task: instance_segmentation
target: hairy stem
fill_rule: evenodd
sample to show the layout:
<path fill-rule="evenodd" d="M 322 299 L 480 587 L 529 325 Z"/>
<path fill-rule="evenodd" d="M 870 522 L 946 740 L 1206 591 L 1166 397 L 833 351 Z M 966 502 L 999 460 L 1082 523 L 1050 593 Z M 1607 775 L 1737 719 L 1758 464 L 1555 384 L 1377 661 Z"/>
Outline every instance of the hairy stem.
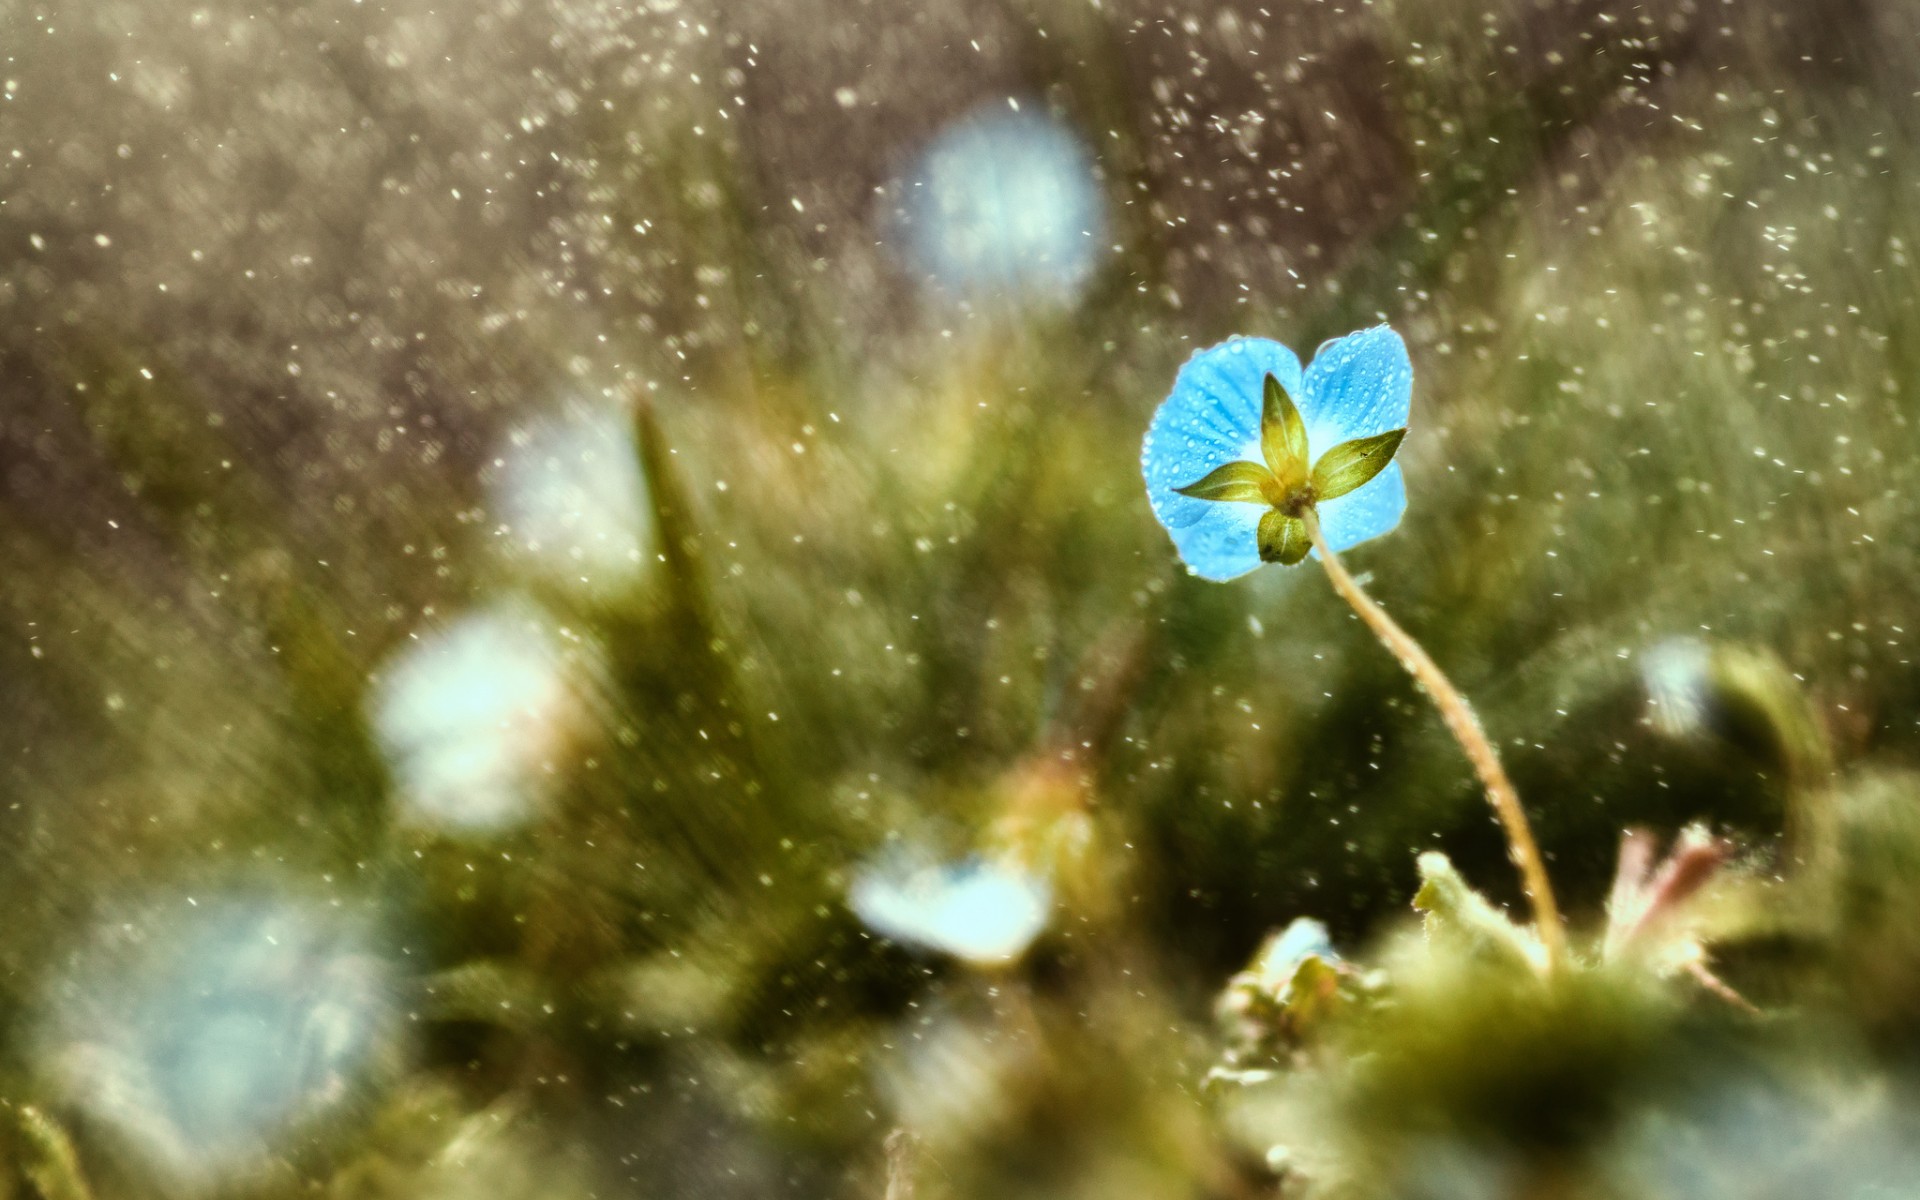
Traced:
<path fill-rule="evenodd" d="M 1565 956 L 1565 934 L 1545 866 L 1517 794 L 1470 704 L 1421 646 L 1365 592 L 1326 543 L 1315 512 L 1309 507 L 1302 515 L 1311 542 L 1336 592 L 1344 599 L 1432 698 L 1450 732 L 1461 746 L 1480 779 L 1507 837 L 1510 858 L 1518 869 L 1534 913 L 1535 924 L 1551 965 L 1558 967 Z"/>

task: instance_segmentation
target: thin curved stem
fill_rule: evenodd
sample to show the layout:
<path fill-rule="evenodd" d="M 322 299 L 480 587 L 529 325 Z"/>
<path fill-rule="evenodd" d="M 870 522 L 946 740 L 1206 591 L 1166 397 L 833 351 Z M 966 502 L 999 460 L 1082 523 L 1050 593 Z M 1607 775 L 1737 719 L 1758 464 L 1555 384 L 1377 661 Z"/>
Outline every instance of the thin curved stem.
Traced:
<path fill-rule="evenodd" d="M 1472 707 L 1422 647 L 1363 590 L 1326 543 L 1315 512 L 1309 507 L 1302 515 L 1311 542 L 1336 592 L 1344 599 L 1432 698 L 1448 727 L 1476 771 L 1507 837 L 1510 858 L 1520 873 L 1550 965 L 1558 967 L 1565 955 L 1565 933 L 1544 863 L 1517 794 Z"/>

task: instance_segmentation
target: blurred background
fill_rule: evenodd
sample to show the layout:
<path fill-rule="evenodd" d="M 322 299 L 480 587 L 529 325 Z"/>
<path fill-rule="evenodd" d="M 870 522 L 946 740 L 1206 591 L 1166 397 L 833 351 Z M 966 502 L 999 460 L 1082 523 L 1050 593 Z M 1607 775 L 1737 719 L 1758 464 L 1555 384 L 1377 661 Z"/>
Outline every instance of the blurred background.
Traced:
<path fill-rule="evenodd" d="M 0 0 L 0 1197 L 1023 1197 L 1920 1196 L 1912 1073 L 1920 1045 L 1920 672 L 1920 425 L 1920 15 L 1907 0 L 926 0 L 491 0 L 452 6 L 419 0 Z M 1186 576 L 1144 501 L 1139 439 L 1188 354 L 1236 333 L 1313 346 L 1384 319 L 1406 336 L 1417 372 L 1405 523 L 1347 560 L 1476 702 L 1531 811 L 1577 934 L 1598 936 L 1622 828 L 1708 823 L 1747 867 L 1721 973 L 1761 1010 L 1596 985 L 1529 1024 L 1481 983 L 1434 976 L 1400 1005 L 1421 1019 L 1345 1035 L 1323 1088 L 1266 1105 L 1205 1082 L 1234 1041 L 1213 1006 L 1271 931 L 1314 917 L 1349 959 L 1409 937 L 1418 852 L 1441 849 L 1493 902 L 1525 915 L 1496 825 L 1431 707 L 1308 566 L 1215 586 Z"/>

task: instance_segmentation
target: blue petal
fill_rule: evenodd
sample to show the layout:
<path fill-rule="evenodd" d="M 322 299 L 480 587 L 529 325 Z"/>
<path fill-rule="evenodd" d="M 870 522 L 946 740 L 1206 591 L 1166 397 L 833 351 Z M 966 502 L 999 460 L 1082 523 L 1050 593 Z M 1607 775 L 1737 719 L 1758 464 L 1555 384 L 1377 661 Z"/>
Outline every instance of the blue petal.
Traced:
<path fill-rule="evenodd" d="M 1366 484 L 1348 494 L 1321 502 L 1317 508 L 1325 540 L 1336 553 L 1389 532 L 1397 526 L 1407 506 L 1407 497 L 1401 468 L 1398 462 L 1393 462 Z"/>
<path fill-rule="evenodd" d="M 1178 373 L 1173 390 L 1155 414 L 1143 446 L 1142 467 L 1151 507 L 1194 572 L 1215 580 L 1230 579 L 1259 565 L 1254 529 L 1262 509 L 1255 505 L 1199 500 L 1177 494 L 1173 489 L 1194 483 L 1222 465 L 1239 460 L 1260 461 L 1259 432 L 1264 376 L 1272 372 L 1290 392 L 1299 393 L 1303 376 L 1296 356 L 1286 347 L 1267 339 L 1238 338 L 1195 353 Z"/>
<path fill-rule="evenodd" d="M 1267 508 L 1263 505 L 1233 502 L 1191 501 L 1206 507 L 1197 519 L 1179 527 L 1167 526 L 1178 551 L 1193 573 L 1216 582 L 1225 582 L 1252 571 L 1263 563 L 1258 554 L 1257 525 Z"/>
<path fill-rule="evenodd" d="M 1389 327 L 1383 325 L 1323 343 L 1305 372 L 1304 396 L 1295 396 L 1308 428 L 1310 451 L 1316 457 L 1341 442 L 1408 426 L 1412 385 L 1412 366 L 1402 338 Z"/>

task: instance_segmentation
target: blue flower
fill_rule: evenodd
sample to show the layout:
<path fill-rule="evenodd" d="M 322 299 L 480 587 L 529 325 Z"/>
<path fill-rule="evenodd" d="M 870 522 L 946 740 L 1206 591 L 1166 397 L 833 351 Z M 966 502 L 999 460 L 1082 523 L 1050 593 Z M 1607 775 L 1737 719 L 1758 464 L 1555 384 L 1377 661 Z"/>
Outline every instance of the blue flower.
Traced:
<path fill-rule="evenodd" d="M 75 973 L 47 993 L 43 1067 L 70 1101 L 162 1183 L 158 1195 L 244 1194 L 256 1189 L 222 1186 L 246 1181 L 378 1092 L 405 1038 L 401 982 L 381 948 L 379 932 L 318 901 L 244 893 L 210 896 L 201 891 L 198 901 L 169 898 L 144 917 L 106 922 L 93 946 L 76 951 Z"/>
<path fill-rule="evenodd" d="M 1236 338 L 1194 354 L 1180 370 L 1171 393 L 1152 419 L 1143 447 L 1142 466 L 1151 506 L 1193 574 L 1215 581 L 1231 580 L 1268 561 L 1295 564 L 1307 554 L 1306 521 L 1317 520 L 1328 548 L 1335 553 L 1393 530 L 1407 507 L 1401 468 L 1392 459 L 1409 418 L 1412 378 L 1411 362 L 1400 336 L 1384 325 L 1324 343 L 1304 371 L 1292 350 L 1269 339 Z"/>

